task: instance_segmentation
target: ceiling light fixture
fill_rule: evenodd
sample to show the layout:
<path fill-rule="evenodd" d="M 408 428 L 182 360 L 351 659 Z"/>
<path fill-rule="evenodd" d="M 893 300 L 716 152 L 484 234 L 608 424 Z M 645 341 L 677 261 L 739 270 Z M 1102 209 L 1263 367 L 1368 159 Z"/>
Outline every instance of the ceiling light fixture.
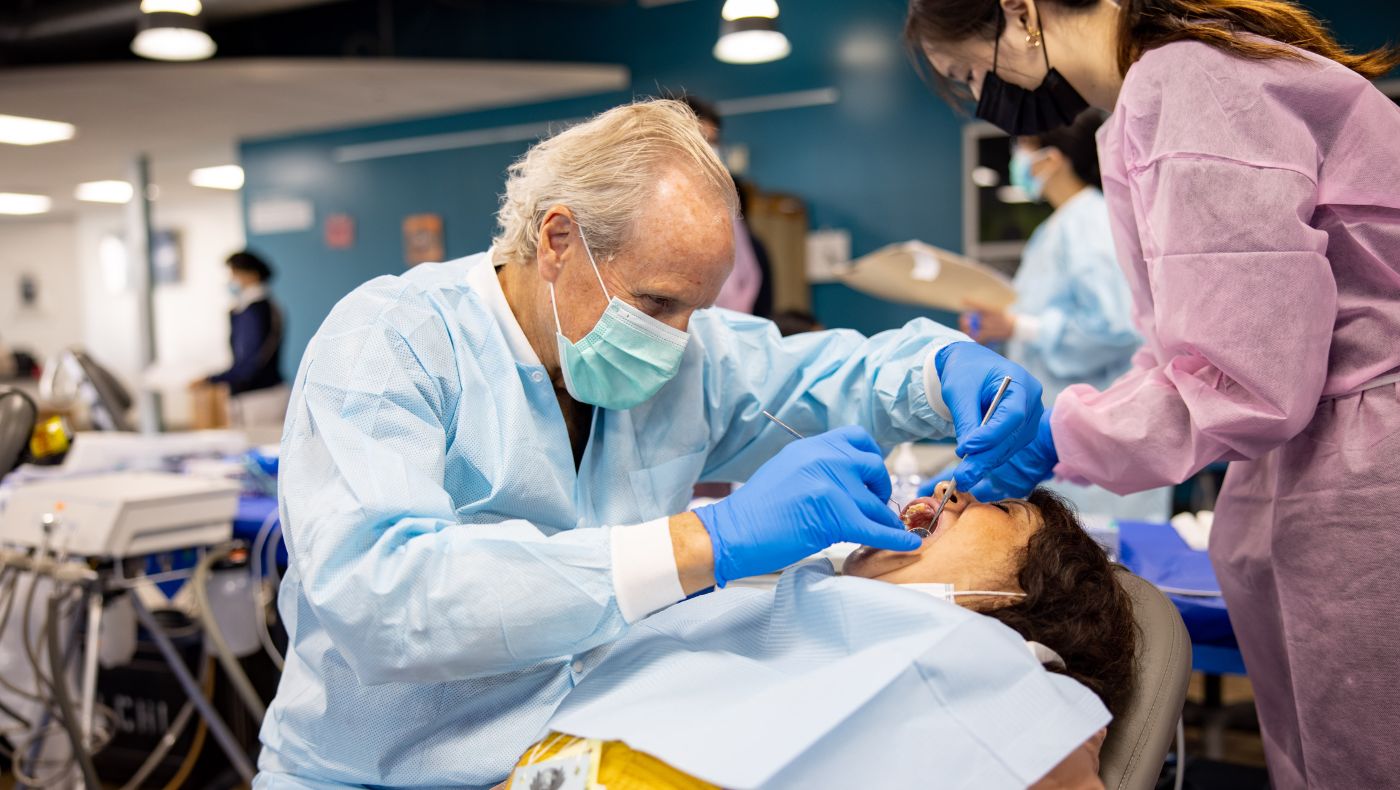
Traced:
<path fill-rule="evenodd" d="M 76 129 L 72 124 L 26 117 L 0 114 L 0 143 L 29 146 L 71 140 L 75 135 Z"/>
<path fill-rule="evenodd" d="M 757 64 L 779 60 L 790 54 L 791 48 L 788 38 L 778 29 L 777 20 L 779 10 L 776 0 L 726 0 L 722 9 L 722 19 L 719 38 L 713 49 L 714 56 L 722 62 L 736 64 Z"/>
<path fill-rule="evenodd" d="M 47 213 L 52 207 L 52 201 L 48 196 L 32 194 L 0 192 L 0 214 L 21 216 Z"/>
<path fill-rule="evenodd" d="M 242 168 L 237 165 L 212 166 L 191 171 L 189 178 L 191 184 L 198 187 L 229 190 L 237 190 L 242 188 L 244 181 L 244 174 Z"/>
<path fill-rule="evenodd" d="M 211 58 L 217 48 L 211 37 L 204 31 L 199 15 L 203 9 L 200 0 L 142 0 L 141 6 L 142 16 L 138 23 L 138 31 L 131 44 L 131 49 L 135 54 L 148 59 L 167 61 L 193 61 Z"/>
<path fill-rule="evenodd" d="M 124 204 L 131 201 L 133 194 L 133 188 L 131 184 L 125 181 L 115 180 L 105 180 L 80 183 L 75 190 L 74 196 L 78 201 L 117 204 Z"/>

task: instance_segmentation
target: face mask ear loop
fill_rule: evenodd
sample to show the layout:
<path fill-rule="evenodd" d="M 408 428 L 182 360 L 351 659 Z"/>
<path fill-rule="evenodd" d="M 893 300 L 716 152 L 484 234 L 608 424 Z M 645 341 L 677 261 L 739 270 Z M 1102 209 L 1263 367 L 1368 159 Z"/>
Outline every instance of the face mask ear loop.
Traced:
<path fill-rule="evenodd" d="M 999 10 L 994 40 L 994 58 L 992 72 L 995 76 L 997 72 L 997 68 L 999 57 L 999 50 L 1000 38 L 1003 32 L 1003 24 L 1005 20 L 1005 11 L 998 6 Z"/>
<path fill-rule="evenodd" d="M 601 277 L 600 271 L 592 254 L 581 226 L 575 221 L 576 227 L 588 258 L 606 298 L 610 301 L 611 297 Z"/>
<path fill-rule="evenodd" d="M 562 328 L 557 308 L 557 301 L 555 297 L 554 283 L 548 283 L 551 297 L 551 303 L 556 323 L 557 332 L 561 335 L 563 335 Z"/>
<path fill-rule="evenodd" d="M 1048 58 L 1048 46 L 1046 42 L 1046 37 L 1044 31 L 1043 20 L 1041 23 L 1041 47 L 1045 64 L 1047 71 L 1047 78 L 1051 69 Z"/>

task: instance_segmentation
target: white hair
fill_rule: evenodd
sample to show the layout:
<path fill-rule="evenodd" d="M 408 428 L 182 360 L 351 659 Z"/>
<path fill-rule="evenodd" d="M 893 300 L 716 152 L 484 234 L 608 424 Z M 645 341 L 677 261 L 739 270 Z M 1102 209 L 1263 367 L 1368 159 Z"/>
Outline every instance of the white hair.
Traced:
<path fill-rule="evenodd" d="M 510 166 L 497 217 L 499 231 L 492 243 L 500 261 L 534 262 L 543 221 L 551 206 L 566 205 L 586 232 L 590 250 L 602 259 L 624 248 L 641 212 L 655 193 L 656 178 L 663 169 L 678 168 L 704 187 L 713 190 L 731 216 L 738 213 L 738 200 L 733 180 L 712 148 L 706 143 L 694 112 L 683 103 L 675 100 L 646 100 L 614 108 L 538 143 Z"/>

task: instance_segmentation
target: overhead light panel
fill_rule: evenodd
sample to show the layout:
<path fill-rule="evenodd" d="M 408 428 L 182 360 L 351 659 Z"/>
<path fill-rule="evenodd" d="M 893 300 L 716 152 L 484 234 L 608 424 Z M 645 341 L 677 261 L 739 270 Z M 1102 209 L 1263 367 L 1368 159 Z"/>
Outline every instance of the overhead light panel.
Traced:
<path fill-rule="evenodd" d="M 133 188 L 131 184 L 125 181 L 115 180 L 105 180 L 80 183 L 75 190 L 75 198 L 80 201 L 115 204 L 124 204 L 129 202 L 133 195 Z"/>
<path fill-rule="evenodd" d="M 30 146 L 64 141 L 74 138 L 77 129 L 71 124 L 62 122 L 17 116 L 0 114 L 0 143 Z"/>
<path fill-rule="evenodd" d="M 790 54 L 791 47 L 787 38 L 778 28 L 779 9 L 775 0 L 726 0 L 721 13 L 722 19 L 719 37 L 712 52 L 719 61 L 735 64 L 757 64 L 779 60 Z"/>
<path fill-rule="evenodd" d="M 142 16 L 138 23 L 138 31 L 131 44 L 132 52 L 144 58 L 166 61 L 194 61 L 211 58 L 217 48 L 211 37 L 205 32 L 199 15 L 203 9 L 200 0 L 142 0 L 141 6 Z"/>
<path fill-rule="evenodd" d="M 237 190 L 242 188 L 244 181 L 244 174 L 242 168 L 237 165 L 212 166 L 191 171 L 189 179 L 192 185 L 200 187 L 229 190 Z"/>
<path fill-rule="evenodd" d="M 33 215 L 47 213 L 52 208 L 52 201 L 48 196 L 32 194 L 0 192 L 0 214 L 9 215 Z"/>

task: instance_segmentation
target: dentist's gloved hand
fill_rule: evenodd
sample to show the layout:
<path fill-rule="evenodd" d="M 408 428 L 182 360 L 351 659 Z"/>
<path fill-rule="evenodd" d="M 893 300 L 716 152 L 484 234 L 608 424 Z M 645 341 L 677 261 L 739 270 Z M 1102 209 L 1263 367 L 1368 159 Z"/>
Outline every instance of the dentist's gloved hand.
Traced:
<path fill-rule="evenodd" d="M 975 491 L 974 487 L 991 469 L 1000 465 L 1035 438 L 1038 424 L 1044 412 L 1041 383 L 1023 368 L 975 342 L 957 342 L 940 349 L 935 358 L 943 399 L 952 416 L 958 441 L 956 452 L 963 460 L 954 471 L 959 489 Z M 982 426 L 981 422 L 1005 375 L 1014 379 L 987 425 Z"/>
<path fill-rule="evenodd" d="M 1007 462 L 991 470 L 969 492 L 980 501 L 985 502 L 1024 497 L 1038 484 L 1051 477 L 1058 460 L 1050 424 L 1052 411 L 1046 410 L 1041 418 L 1036 435 L 1032 442 L 1012 456 Z M 926 482 L 920 489 L 920 496 L 931 496 L 935 487 L 940 483 L 953 477 L 955 471 L 949 470 Z"/>
<path fill-rule="evenodd" d="M 721 587 L 736 579 L 776 571 L 836 543 L 847 541 L 889 550 L 910 551 L 922 546 L 921 538 L 909 532 L 887 504 L 892 486 L 878 445 L 863 428 L 849 426 L 791 443 L 754 473 L 748 482 L 725 499 L 694 511 L 708 531 L 714 554 L 716 583 Z"/>

